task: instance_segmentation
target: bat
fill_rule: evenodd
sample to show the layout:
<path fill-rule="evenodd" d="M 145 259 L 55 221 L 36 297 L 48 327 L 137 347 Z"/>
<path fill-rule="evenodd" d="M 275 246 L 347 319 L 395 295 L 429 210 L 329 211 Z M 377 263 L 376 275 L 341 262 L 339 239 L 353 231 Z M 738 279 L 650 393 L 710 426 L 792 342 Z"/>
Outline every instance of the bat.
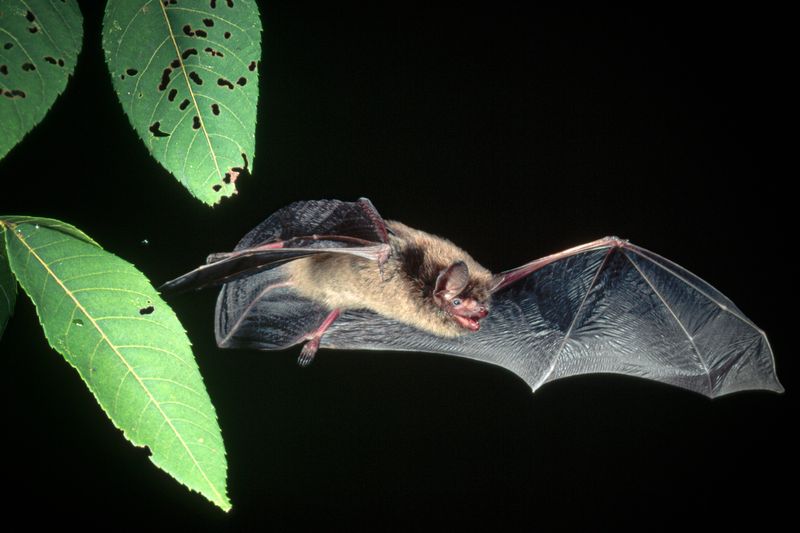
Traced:
<path fill-rule="evenodd" d="M 277 350 L 303 343 L 298 362 L 303 367 L 313 360 L 319 348 L 416 351 L 461 356 L 499 365 L 519 375 L 534 391 L 549 381 L 585 373 L 617 373 L 659 381 L 712 397 L 748 389 L 784 391 L 777 378 L 772 350 L 766 337 L 729 299 L 697 276 L 661 256 L 616 237 L 607 237 L 538 259 L 495 275 L 450 241 L 381 217 L 368 198 L 353 202 L 330 200 L 296 202 L 279 210 L 248 233 L 231 252 L 211 254 L 204 265 L 163 285 L 162 290 L 176 292 L 223 284 L 215 309 L 215 334 L 219 347 Z"/>

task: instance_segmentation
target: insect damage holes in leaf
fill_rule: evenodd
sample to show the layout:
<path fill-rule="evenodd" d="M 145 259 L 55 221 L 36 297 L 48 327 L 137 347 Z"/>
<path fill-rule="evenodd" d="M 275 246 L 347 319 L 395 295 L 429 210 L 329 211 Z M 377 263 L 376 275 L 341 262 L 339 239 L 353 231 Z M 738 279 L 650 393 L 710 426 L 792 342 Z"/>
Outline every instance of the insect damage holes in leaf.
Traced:
<path fill-rule="evenodd" d="M 144 0 L 109 0 L 117 9 L 105 18 L 104 45 L 120 101 L 155 158 L 169 170 L 198 198 L 212 206 L 233 193 L 234 187 L 223 182 L 224 173 L 238 164 L 239 153 L 245 152 L 253 159 L 256 115 L 261 26 L 257 3 L 252 1 L 229 2 L 218 0 L 213 8 L 209 0 L 168 2 L 164 0 L 155 3 Z M 158 131 L 170 133 L 169 142 L 155 143 L 151 127 L 155 121 L 161 122 Z M 125 71 L 129 66 L 138 69 L 136 80 L 130 80 Z M 144 91 L 144 98 L 137 100 L 131 91 Z M 138 82 L 137 89 L 130 87 Z M 126 80 L 119 79 L 125 73 Z"/>
<path fill-rule="evenodd" d="M 153 313 L 154 312 L 154 308 L 151 304 L 147 306 L 139 309 L 139 314 L 142 315 L 148 315 Z"/>
<path fill-rule="evenodd" d="M 28 9 L 25 16 L 26 20 L 32 24 L 28 28 L 29 33 L 37 33 L 39 28 L 36 22 L 36 18 L 34 14 Z"/>
<path fill-rule="evenodd" d="M 201 29 L 193 30 L 190 24 L 185 24 L 182 29 L 184 34 L 188 36 L 192 37 L 207 38 L 207 32 Z"/>
<path fill-rule="evenodd" d="M 166 137 L 170 135 L 170 134 L 160 130 L 160 122 L 157 121 L 150 126 L 149 130 L 153 135 L 155 137 Z"/>
<path fill-rule="evenodd" d="M 59 66 L 60 67 L 64 67 L 65 64 L 63 59 L 57 59 L 51 56 L 45 56 L 43 59 L 48 63 Z"/>
<path fill-rule="evenodd" d="M 235 167 L 231 168 L 229 172 L 226 172 L 223 178 L 223 182 L 226 184 L 236 183 L 235 182 L 238 178 L 242 172 L 249 172 L 249 165 L 247 157 L 245 153 L 241 154 L 244 163 L 244 167 Z"/>
<path fill-rule="evenodd" d="M 172 71 L 172 67 L 168 67 L 163 70 L 160 83 L 157 87 L 159 91 L 164 91 L 169 84 Z"/>
<path fill-rule="evenodd" d="M 125 74 L 120 75 L 121 80 L 122 79 L 126 79 L 126 75 L 131 77 L 137 75 L 139 70 L 131 68 L 127 68 L 129 69 L 126 69 Z"/>
<path fill-rule="evenodd" d="M 245 161 L 245 168 L 235 167 L 226 172 L 222 180 L 223 184 L 229 185 L 235 183 L 242 171 L 246 171 L 247 160 L 245 154 L 242 155 Z M 222 189 L 222 184 L 216 184 L 211 187 L 216 193 Z"/>
<path fill-rule="evenodd" d="M 210 6 L 212 9 L 216 9 L 217 5 L 217 0 L 210 0 Z M 232 8 L 234 7 L 234 1 L 232 0 L 226 0 L 225 4 L 226 2 L 227 7 Z"/>

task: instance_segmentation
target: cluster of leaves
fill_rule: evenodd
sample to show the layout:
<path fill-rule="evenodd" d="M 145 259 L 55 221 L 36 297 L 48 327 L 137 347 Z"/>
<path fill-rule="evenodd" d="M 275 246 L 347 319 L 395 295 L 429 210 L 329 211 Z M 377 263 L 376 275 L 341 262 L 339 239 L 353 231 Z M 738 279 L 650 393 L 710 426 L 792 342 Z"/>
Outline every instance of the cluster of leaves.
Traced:
<path fill-rule="evenodd" d="M 109 418 L 134 445 L 149 447 L 153 462 L 189 488 L 197 491 L 227 511 L 225 451 L 214 408 L 205 388 L 183 327 L 143 274 L 127 262 L 106 251 L 82 231 L 64 222 L 46 218 L 0 216 L 0 337 L 14 310 L 18 283 L 34 303 L 48 342 L 75 368 Z M 114 88 L 131 124 L 154 158 L 197 198 L 210 206 L 235 193 L 235 181 L 241 172 L 253 168 L 261 24 L 255 0 L 107 0 L 103 28 L 103 45 Z M 44 117 L 74 72 L 83 39 L 81 12 L 74 0 L 0 0 L 0 160 Z"/>

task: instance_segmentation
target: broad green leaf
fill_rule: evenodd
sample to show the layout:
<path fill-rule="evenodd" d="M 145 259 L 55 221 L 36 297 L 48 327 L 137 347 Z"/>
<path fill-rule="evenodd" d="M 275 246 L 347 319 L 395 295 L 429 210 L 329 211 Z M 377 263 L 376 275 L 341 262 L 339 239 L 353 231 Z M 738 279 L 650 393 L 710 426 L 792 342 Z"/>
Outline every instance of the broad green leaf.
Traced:
<path fill-rule="evenodd" d="M 58 96 L 65 89 L 69 76 L 73 73 L 82 42 L 82 18 L 75 0 L 61 1 L 35 0 L 0 0 L 0 160 L 43 118 Z"/>
<path fill-rule="evenodd" d="M 153 156 L 197 198 L 210 205 L 236 192 L 235 182 L 242 169 L 253 169 L 261 25 L 257 5 L 251 0 L 108 0 L 103 25 L 103 45 L 113 84 L 121 103 L 133 126 Z"/>
<path fill-rule="evenodd" d="M 130 264 L 105 251 L 74 227 L 57 221 L 25 217 L 0 217 L 10 266 L 22 288 L 33 301 L 48 341 L 78 372 L 112 421 L 134 445 L 150 447 L 153 462 L 188 487 L 199 492 L 225 510 L 231 508 L 225 492 L 226 464 L 224 448 L 214 409 L 209 399 L 184 330 L 171 310 L 143 275 Z"/>
<path fill-rule="evenodd" d="M 0 338 L 3 333 L 8 320 L 13 312 L 16 299 L 17 285 L 9 266 L 4 244 L 0 242 Z M 0 234 L 5 231 L 5 227 L 0 225 Z"/>

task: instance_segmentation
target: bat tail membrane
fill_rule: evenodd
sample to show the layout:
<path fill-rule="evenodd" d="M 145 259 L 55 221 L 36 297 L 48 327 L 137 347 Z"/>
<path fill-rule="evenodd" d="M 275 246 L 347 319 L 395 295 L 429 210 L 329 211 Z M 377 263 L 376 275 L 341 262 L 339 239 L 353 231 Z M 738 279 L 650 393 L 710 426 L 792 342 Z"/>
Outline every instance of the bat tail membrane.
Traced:
<path fill-rule="evenodd" d="M 218 297 L 215 315 L 215 334 L 218 345 L 223 348 L 247 348 L 265 350 L 276 350 L 289 347 L 309 339 L 329 315 L 330 309 L 298 295 L 287 276 L 285 268 L 278 267 L 224 285 Z"/>

